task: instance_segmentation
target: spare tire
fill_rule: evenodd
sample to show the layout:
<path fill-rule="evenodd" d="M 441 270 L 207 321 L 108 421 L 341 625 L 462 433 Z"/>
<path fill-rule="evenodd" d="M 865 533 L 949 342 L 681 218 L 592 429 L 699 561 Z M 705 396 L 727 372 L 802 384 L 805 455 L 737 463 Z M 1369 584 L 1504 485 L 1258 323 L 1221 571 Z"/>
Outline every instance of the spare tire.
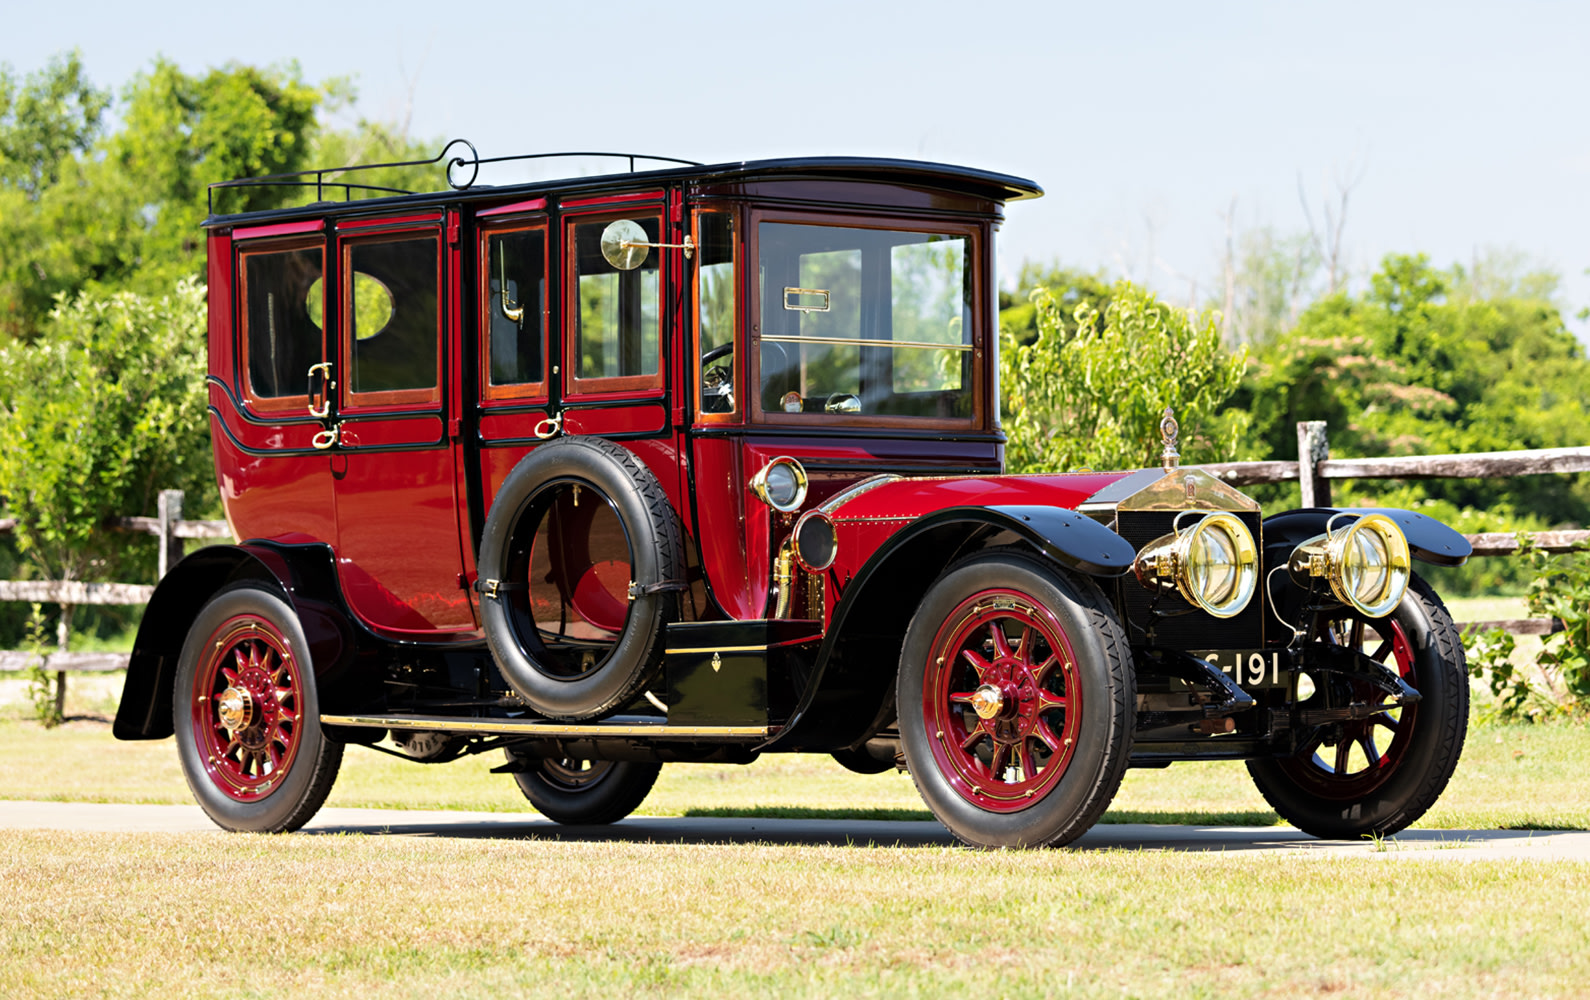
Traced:
<path fill-rule="evenodd" d="M 514 467 L 495 497 L 483 531 L 478 561 L 481 616 L 490 652 L 507 681 L 533 710 L 552 719 L 577 720 L 594 718 L 629 704 L 657 676 L 662 664 L 664 627 L 679 617 L 679 592 L 683 590 L 684 560 L 678 522 L 656 476 L 629 450 L 598 437 L 565 437 L 538 446 Z"/>

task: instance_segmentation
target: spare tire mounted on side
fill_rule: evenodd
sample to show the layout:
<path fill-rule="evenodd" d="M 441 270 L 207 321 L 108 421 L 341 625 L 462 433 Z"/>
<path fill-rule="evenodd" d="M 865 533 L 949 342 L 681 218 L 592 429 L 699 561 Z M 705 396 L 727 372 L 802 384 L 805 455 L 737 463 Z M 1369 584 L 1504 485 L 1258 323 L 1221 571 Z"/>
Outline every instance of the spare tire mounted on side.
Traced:
<path fill-rule="evenodd" d="M 569 720 L 589 719 L 619 709 L 639 695 L 661 670 L 664 626 L 678 618 L 684 568 L 680 530 L 669 502 L 654 474 L 626 448 L 601 438 L 569 437 L 539 445 L 514 468 L 495 497 L 483 531 L 478 563 L 481 615 L 490 651 L 505 678 L 533 710 L 548 717 Z"/>

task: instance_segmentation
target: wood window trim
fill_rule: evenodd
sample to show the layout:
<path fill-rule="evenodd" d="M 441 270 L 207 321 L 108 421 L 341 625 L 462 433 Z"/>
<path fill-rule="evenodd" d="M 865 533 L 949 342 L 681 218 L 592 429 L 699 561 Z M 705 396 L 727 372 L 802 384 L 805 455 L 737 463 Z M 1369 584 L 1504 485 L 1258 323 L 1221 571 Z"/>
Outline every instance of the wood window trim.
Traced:
<path fill-rule="evenodd" d="M 549 259 L 550 228 L 547 218 L 516 219 L 509 223 L 481 227 L 479 235 L 477 292 L 481 306 L 478 326 L 479 346 L 479 382 L 482 401 L 493 402 L 507 400 L 530 402 L 545 402 L 549 397 L 549 382 L 550 355 L 549 347 L 550 321 L 548 302 L 541 302 L 540 345 L 542 360 L 542 377 L 538 382 L 497 385 L 491 381 L 490 326 L 491 311 L 495 306 L 490 294 L 490 241 L 494 237 L 515 233 L 540 231 L 543 243 L 543 278 L 546 286 L 550 288 Z"/>
<path fill-rule="evenodd" d="M 612 204 L 610 198 L 590 211 L 564 216 L 562 228 L 563 292 L 562 342 L 560 354 L 562 359 L 564 394 L 570 397 L 630 397 L 640 393 L 661 395 L 665 385 L 666 351 L 668 317 L 664 315 L 664 291 L 667 286 L 668 253 L 660 253 L 657 275 L 657 372 L 645 375 L 580 377 L 578 373 L 579 351 L 578 337 L 579 295 L 578 247 L 572 231 L 576 226 L 630 219 L 652 218 L 656 220 L 659 233 L 666 233 L 663 206 L 657 205 L 607 207 Z"/>
<path fill-rule="evenodd" d="M 995 422 L 988 414 L 987 368 L 993 355 L 986 347 L 992 332 L 981 310 L 973 310 L 972 416 L 965 418 L 919 417 L 891 415 L 848 416 L 838 421 L 833 414 L 772 412 L 763 408 L 760 389 L 749 392 L 748 420 L 754 424 L 813 429 L 827 427 L 864 427 L 933 430 L 987 431 Z M 821 226 L 939 234 L 966 238 L 976 266 L 972 267 L 972 302 L 984 302 L 986 255 L 985 224 L 964 220 L 925 218 L 916 216 L 852 215 L 841 212 L 810 212 L 781 208 L 752 208 L 745 238 L 747 261 L 760 261 L 760 228 L 763 223 Z M 761 386 L 760 318 L 762 314 L 760 281 L 750 281 L 746 304 L 749 387 Z"/>
<path fill-rule="evenodd" d="M 321 258 L 322 318 L 326 315 L 326 299 L 329 283 L 326 279 L 326 246 L 324 237 L 317 234 L 287 238 L 272 239 L 268 242 L 234 243 L 237 293 L 234 297 L 237 369 L 236 382 L 237 394 L 248 410 L 272 416 L 295 412 L 307 417 L 310 398 L 308 393 L 290 396 L 262 396 L 255 393 L 250 374 L 249 294 L 247 264 L 249 257 L 318 249 Z M 325 359 L 327 351 L 327 333 L 322 325 L 319 358 Z"/>
<path fill-rule="evenodd" d="M 446 254 L 440 225 L 429 225 L 420 228 L 388 230 L 377 233 L 350 235 L 338 239 L 339 305 L 337 367 L 335 377 L 339 385 L 339 413 L 366 412 L 385 409 L 439 408 L 442 400 L 441 386 L 445 362 Z M 352 358 L 354 338 L 348 328 L 353 316 L 354 283 L 352 277 L 351 252 L 355 247 L 411 241 L 428 238 L 436 247 L 435 385 L 425 388 L 357 392 L 352 387 Z"/>

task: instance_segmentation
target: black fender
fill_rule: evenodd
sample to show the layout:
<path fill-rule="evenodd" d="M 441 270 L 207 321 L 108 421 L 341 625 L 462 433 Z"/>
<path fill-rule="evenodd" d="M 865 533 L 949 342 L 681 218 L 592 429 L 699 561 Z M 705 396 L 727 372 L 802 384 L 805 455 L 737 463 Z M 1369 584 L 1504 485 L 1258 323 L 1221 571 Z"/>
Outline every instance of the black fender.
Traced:
<path fill-rule="evenodd" d="M 1045 505 L 957 506 L 926 515 L 890 537 L 848 581 L 840 581 L 830 569 L 827 586 L 843 589 L 810 675 L 787 724 L 760 749 L 831 751 L 852 746 L 868 737 L 893 714 L 894 681 L 905 631 L 929 587 L 952 561 L 964 553 L 998 545 L 1025 544 L 1056 563 L 1088 576 L 1114 578 L 1129 572 L 1136 553 L 1128 541 L 1098 522 L 1073 511 Z"/>
<path fill-rule="evenodd" d="M 1296 545 L 1324 533 L 1329 522 L 1338 515 L 1352 515 L 1338 520 L 1337 524 L 1347 524 L 1366 514 L 1381 514 L 1393 520 L 1405 534 L 1413 557 L 1431 564 L 1445 566 L 1462 566 L 1473 552 L 1472 547 L 1465 537 L 1447 525 L 1427 515 L 1407 510 L 1390 508 L 1302 508 L 1270 516 L 1261 522 L 1267 565 L 1277 564 L 1270 558 L 1271 549 L 1284 545 L 1287 553 L 1281 557 L 1282 563 Z"/>
<path fill-rule="evenodd" d="M 161 739 L 173 735 L 172 696 L 177 664 L 185 639 L 198 614 L 214 594 L 235 581 L 254 580 L 292 605 L 303 626 L 318 680 L 335 681 L 337 672 L 346 664 L 353 649 L 353 634 L 336 585 L 332 551 L 325 545 L 281 545 L 264 541 L 245 544 L 209 546 L 186 556 L 161 579 L 147 605 L 139 627 L 113 729 L 115 737 L 124 741 Z M 326 686 L 322 686 L 322 704 L 326 698 Z"/>

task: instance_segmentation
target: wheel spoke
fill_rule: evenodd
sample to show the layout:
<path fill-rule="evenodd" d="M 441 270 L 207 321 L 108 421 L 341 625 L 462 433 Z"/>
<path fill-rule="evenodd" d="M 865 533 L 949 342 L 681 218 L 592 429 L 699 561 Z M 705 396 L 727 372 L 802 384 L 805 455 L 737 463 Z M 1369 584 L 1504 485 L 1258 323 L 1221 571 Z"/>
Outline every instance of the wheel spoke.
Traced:
<path fill-rule="evenodd" d="M 1394 733 L 1399 730 L 1401 722 L 1400 718 L 1393 717 L 1386 713 L 1381 713 L 1373 718 L 1374 724 L 1390 730 Z"/>
<path fill-rule="evenodd" d="M 1359 738 L 1358 743 L 1371 769 L 1379 767 L 1382 759 L 1370 735 L 1367 734 Z"/>
<path fill-rule="evenodd" d="M 1347 740 L 1340 740 L 1336 746 L 1335 761 L 1333 766 L 1336 774 L 1341 775 L 1346 773 L 1348 765 L 1348 759 L 1351 742 Z"/>
<path fill-rule="evenodd" d="M 1024 663 L 1029 662 L 1032 654 L 1033 630 L 1030 625 L 1023 625 L 1019 641 L 1013 654 L 1016 659 Z"/>
<path fill-rule="evenodd" d="M 1057 696 L 1041 686 L 1038 690 L 1038 713 L 1058 708 L 1063 709 L 1067 707 L 1068 701 L 1067 697 Z"/>
<path fill-rule="evenodd" d="M 1392 644 L 1390 640 L 1382 639 L 1380 644 L 1373 653 L 1369 655 L 1369 658 L 1377 662 L 1384 663 L 1387 657 L 1392 651 Z"/>
<path fill-rule="evenodd" d="M 989 766 L 989 774 L 993 780 L 1004 781 L 1004 773 L 1006 768 L 1008 748 L 1005 744 L 992 740 L 993 750 Z"/>
<path fill-rule="evenodd" d="M 1033 758 L 1027 740 L 1023 739 L 1017 748 L 1017 757 L 1023 780 L 1032 780 L 1036 775 Z"/>
<path fill-rule="evenodd" d="M 996 619 L 988 625 L 993 644 L 996 658 L 1009 658 L 1012 654 L 1008 639 L 1004 632 L 1002 621 Z"/>
<path fill-rule="evenodd" d="M 1047 720 L 1040 719 L 1034 728 L 1034 732 L 1053 752 L 1058 753 L 1062 751 L 1062 743 Z"/>
<path fill-rule="evenodd" d="M 960 745 L 960 749 L 964 752 L 970 754 L 975 746 L 979 743 L 986 734 L 980 724 L 977 728 L 973 729 L 967 737 Z"/>
<path fill-rule="evenodd" d="M 963 649 L 961 654 L 976 673 L 979 681 L 982 681 L 986 673 L 989 669 L 991 665 L 980 657 L 972 649 Z"/>

